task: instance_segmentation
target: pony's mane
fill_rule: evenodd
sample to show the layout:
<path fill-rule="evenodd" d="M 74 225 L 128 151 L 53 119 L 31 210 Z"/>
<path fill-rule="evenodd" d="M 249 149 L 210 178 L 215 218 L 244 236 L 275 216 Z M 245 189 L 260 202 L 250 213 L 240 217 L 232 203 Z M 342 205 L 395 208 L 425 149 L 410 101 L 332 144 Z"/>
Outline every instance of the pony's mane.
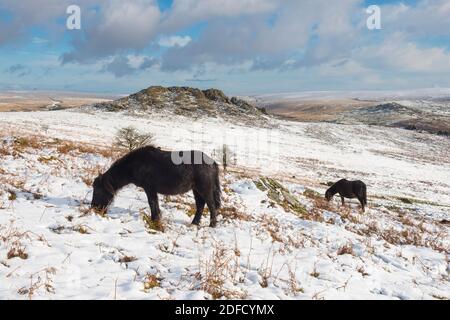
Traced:
<path fill-rule="evenodd" d="M 108 171 L 119 166 L 124 163 L 128 162 L 131 158 L 144 152 L 154 152 L 161 151 L 161 149 L 150 145 L 148 146 L 141 147 L 131 151 L 125 155 L 118 159 L 113 163 Z"/>

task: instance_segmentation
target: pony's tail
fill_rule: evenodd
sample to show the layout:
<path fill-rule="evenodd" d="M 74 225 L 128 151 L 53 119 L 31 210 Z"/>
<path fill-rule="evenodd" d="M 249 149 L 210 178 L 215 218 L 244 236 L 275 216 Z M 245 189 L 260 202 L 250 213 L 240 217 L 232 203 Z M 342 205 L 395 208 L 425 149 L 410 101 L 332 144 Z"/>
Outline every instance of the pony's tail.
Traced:
<path fill-rule="evenodd" d="M 216 209 L 219 209 L 221 206 L 221 192 L 219 174 L 219 169 L 217 164 L 215 162 L 214 166 L 216 170 L 215 171 L 215 180 L 213 193 L 214 201 Z"/>

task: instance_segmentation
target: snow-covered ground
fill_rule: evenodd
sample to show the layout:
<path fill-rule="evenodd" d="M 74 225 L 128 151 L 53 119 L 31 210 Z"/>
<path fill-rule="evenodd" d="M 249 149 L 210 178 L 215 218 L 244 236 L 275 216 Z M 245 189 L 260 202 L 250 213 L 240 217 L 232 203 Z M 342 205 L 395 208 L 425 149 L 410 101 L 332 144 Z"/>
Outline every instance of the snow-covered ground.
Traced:
<path fill-rule="evenodd" d="M 169 115 L 144 115 L 72 110 L 24 113 L 0 113 L 0 298 L 54 299 L 59 298 L 130 299 L 201 299 L 224 298 L 275 299 L 450 299 L 449 267 L 450 173 L 450 138 L 391 128 L 319 123 L 301 123 L 273 120 L 271 127 L 251 127 L 233 124 L 223 119 L 192 120 Z M 143 218 L 149 211 L 145 194 L 133 186 L 127 187 L 120 192 L 106 217 L 95 215 L 88 210 L 92 190 L 90 184 L 98 172 L 108 167 L 113 161 L 109 150 L 117 129 L 129 125 L 153 134 L 157 145 L 169 149 L 200 149 L 208 153 L 226 143 L 235 154 L 236 163 L 223 178 L 223 206 L 217 229 L 207 228 L 209 218 L 206 214 L 200 228 L 190 226 L 194 196 L 160 197 L 163 219 L 162 229 L 149 225 Z M 343 178 L 364 180 L 368 186 L 369 208 L 363 215 L 356 201 L 349 201 L 349 206 L 341 207 L 337 199 L 329 205 L 322 198 L 327 182 Z M 270 180 L 272 188 L 263 185 Z"/>

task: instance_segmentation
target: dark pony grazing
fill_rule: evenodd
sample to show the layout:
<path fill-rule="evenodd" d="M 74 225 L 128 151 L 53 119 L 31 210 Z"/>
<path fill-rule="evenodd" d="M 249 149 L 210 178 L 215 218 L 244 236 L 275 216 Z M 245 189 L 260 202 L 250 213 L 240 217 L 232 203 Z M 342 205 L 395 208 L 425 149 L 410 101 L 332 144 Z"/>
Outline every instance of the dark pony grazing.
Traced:
<path fill-rule="evenodd" d="M 344 205 L 344 198 L 357 198 L 361 204 L 362 210 L 364 212 L 367 205 L 367 201 L 366 186 L 364 182 L 360 181 L 350 181 L 343 179 L 337 182 L 328 189 L 325 194 L 325 197 L 329 202 L 337 192 L 341 196 L 342 205 Z"/>
<path fill-rule="evenodd" d="M 196 213 L 192 223 L 198 226 L 206 203 L 210 212 L 210 226 L 215 227 L 217 223 L 217 212 L 221 204 L 221 192 L 219 178 L 219 170 L 217 164 L 205 154 L 199 151 L 184 151 L 176 152 L 164 151 L 151 146 L 147 146 L 133 151 L 116 161 L 105 173 L 98 176 L 93 183 L 93 196 L 91 205 L 94 210 L 106 212 L 117 191 L 129 184 L 133 184 L 144 189 L 146 193 L 150 207 L 152 220 L 159 220 L 161 216 L 158 201 L 158 194 L 171 195 L 177 195 L 193 190 L 196 204 Z"/>

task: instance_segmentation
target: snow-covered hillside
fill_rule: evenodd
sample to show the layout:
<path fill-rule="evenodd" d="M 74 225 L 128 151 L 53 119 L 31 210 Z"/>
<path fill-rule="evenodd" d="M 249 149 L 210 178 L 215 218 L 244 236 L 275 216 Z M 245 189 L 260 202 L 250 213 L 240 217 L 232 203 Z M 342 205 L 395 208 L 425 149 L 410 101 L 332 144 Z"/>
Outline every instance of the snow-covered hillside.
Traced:
<path fill-rule="evenodd" d="M 181 116 L 111 113 L 86 110 L 21 113 L 0 113 L 0 298 L 49 299 L 66 298 L 119 299 L 182 299 L 244 298 L 255 299 L 450 299 L 449 267 L 450 173 L 450 138 L 392 128 L 316 123 L 301 123 L 273 120 L 272 127 L 251 127 L 233 124 L 222 119 L 203 119 L 197 122 Z M 157 145 L 167 149 L 199 149 L 209 153 L 226 143 L 236 155 L 236 164 L 222 177 L 223 205 L 217 228 L 210 230 L 206 213 L 200 228 L 190 226 L 194 205 L 193 195 L 160 197 L 163 220 L 162 226 L 155 226 L 145 218 L 149 211 L 145 193 L 131 185 L 120 191 L 107 216 L 102 217 L 89 211 L 93 178 L 112 163 L 114 155 L 111 146 L 116 130 L 129 125 L 153 134 Z M 344 178 L 364 180 L 368 186 L 369 209 L 363 215 L 356 201 L 348 201 L 349 206 L 341 207 L 337 198 L 329 204 L 321 198 L 329 182 Z"/>
<path fill-rule="evenodd" d="M 248 99 L 255 99 L 264 101 L 285 100 L 314 100 L 351 98 L 363 100 L 388 101 L 395 100 L 409 100 L 448 99 L 450 96 L 450 88 L 422 88 L 424 89 L 389 91 L 391 90 L 355 91 L 310 91 L 281 93 L 272 93 L 256 95 L 252 97 L 248 97 Z"/>

